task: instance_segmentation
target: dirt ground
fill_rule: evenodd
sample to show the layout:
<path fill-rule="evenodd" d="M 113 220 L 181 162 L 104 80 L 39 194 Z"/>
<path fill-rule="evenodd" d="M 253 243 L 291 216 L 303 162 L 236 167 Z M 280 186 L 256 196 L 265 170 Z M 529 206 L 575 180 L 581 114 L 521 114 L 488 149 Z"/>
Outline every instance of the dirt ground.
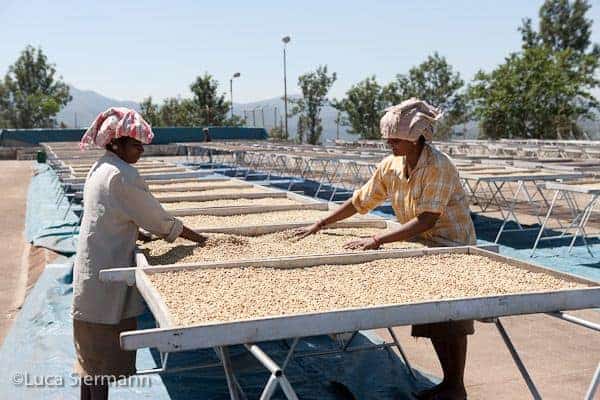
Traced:
<path fill-rule="evenodd" d="M 24 235 L 27 193 L 34 166 L 33 161 L 24 161 L 2 160 L 0 164 L 0 186 L 3 190 L 3 195 L 0 201 L 0 241 L 3 245 L 3 257 L 0 263 L 0 344 L 2 343 L 16 315 L 24 300 L 27 290 L 34 284 L 44 267 L 54 256 L 50 251 L 31 246 L 27 243 Z"/>
<path fill-rule="evenodd" d="M 27 283 L 27 261 L 26 252 L 27 248 L 24 234 L 27 190 L 33 169 L 32 161 L 14 161 L 0 161 L 0 168 L 2 172 L 0 176 L 0 185 L 3 189 L 3 195 L 0 201 L 0 241 L 3 245 L 3 257 L 0 263 L 0 343 L 2 342 L 11 324 L 16 312 L 21 305 L 25 294 Z"/>
<path fill-rule="evenodd" d="M 600 360 L 600 336 L 597 332 L 542 314 L 501 318 L 502 323 L 526 366 L 543 399 L 583 399 Z M 486 399 L 508 400 L 532 398 L 494 323 L 477 323 L 475 335 L 469 337 L 469 346 L 465 376 L 468 398 L 473 400 Z M 428 339 L 415 339 L 410 336 L 410 327 L 394 328 L 409 360 L 414 368 L 438 377 L 443 376 L 431 343 Z M 595 323 L 600 323 L 600 313 L 593 310 L 582 310 L 568 313 Z M 388 341 L 392 338 L 385 330 L 378 330 L 377 334 Z"/>

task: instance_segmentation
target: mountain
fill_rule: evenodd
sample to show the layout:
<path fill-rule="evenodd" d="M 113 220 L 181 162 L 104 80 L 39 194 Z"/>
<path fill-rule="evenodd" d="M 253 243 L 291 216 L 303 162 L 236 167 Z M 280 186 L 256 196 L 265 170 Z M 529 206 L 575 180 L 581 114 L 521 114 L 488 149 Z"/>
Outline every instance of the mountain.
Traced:
<path fill-rule="evenodd" d="M 70 85 L 72 100 L 57 116 L 58 123 L 63 122 L 69 127 L 87 127 L 99 113 L 112 106 L 118 106 L 132 108 L 139 111 L 139 103 L 132 101 L 121 101 L 112 99 L 90 90 L 80 90 Z M 279 97 L 248 103 L 234 103 L 234 114 L 247 118 L 247 126 L 263 127 L 269 131 L 274 125 L 274 119 L 279 124 L 283 117 L 284 101 Z M 321 114 L 323 129 L 322 141 L 335 139 L 337 130 L 335 119 L 338 111 L 330 106 L 325 106 Z M 590 139 L 596 139 L 600 137 L 600 114 L 593 120 L 582 119 L 579 123 Z M 464 125 L 455 126 L 455 132 L 465 132 L 465 135 L 459 138 L 474 139 L 478 137 L 478 124 L 472 121 Z M 339 138 L 347 140 L 356 140 L 360 136 L 348 134 L 347 127 L 339 126 Z M 297 117 L 289 117 L 288 122 L 288 130 L 291 137 L 295 137 L 297 129 Z M 288 100 L 288 114 L 290 114 L 292 106 Z M 290 96 L 291 99 L 299 96 Z"/>
<path fill-rule="evenodd" d="M 116 106 L 132 108 L 138 111 L 140 110 L 139 103 L 132 101 L 121 101 L 109 98 L 91 90 L 81 90 L 70 85 L 70 91 L 73 98 L 57 115 L 57 122 L 62 122 L 69 127 L 87 127 L 99 113 L 110 107 Z M 243 117 L 246 110 L 247 126 L 263 127 L 269 131 L 274 125 L 273 120 L 276 112 L 278 122 L 283 117 L 284 103 L 280 97 L 249 103 L 234 103 L 234 113 Z M 325 106 L 321 114 L 324 131 L 323 139 L 336 139 L 336 128 L 335 119 L 338 111 L 330 106 Z M 297 117 L 289 117 L 288 122 L 288 129 L 291 137 L 296 136 Z M 340 126 L 340 139 L 352 139 L 357 137 L 346 132 L 346 128 Z M 288 115 L 291 111 L 291 105 L 288 101 Z M 264 114 L 264 126 L 263 123 L 263 112 Z"/>
<path fill-rule="evenodd" d="M 70 92 L 73 100 L 67 104 L 57 115 L 57 122 L 62 122 L 69 127 L 87 127 L 99 113 L 111 107 L 125 107 L 132 108 L 139 111 L 139 103 L 131 101 L 121 101 L 112 99 L 99 94 L 93 91 L 87 90 L 80 90 L 70 85 Z"/>

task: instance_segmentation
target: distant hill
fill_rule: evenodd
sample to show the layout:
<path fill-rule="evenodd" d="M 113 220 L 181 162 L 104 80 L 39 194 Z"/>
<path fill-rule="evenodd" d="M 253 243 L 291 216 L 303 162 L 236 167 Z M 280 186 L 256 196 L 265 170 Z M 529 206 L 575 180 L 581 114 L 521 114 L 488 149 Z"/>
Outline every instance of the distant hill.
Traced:
<path fill-rule="evenodd" d="M 69 127 L 87 127 L 99 113 L 113 106 L 133 108 L 139 112 L 139 103 L 131 101 L 120 101 L 109 98 L 90 90 L 80 90 L 70 85 L 70 92 L 73 98 L 71 102 L 62 109 L 57 116 L 57 122 L 62 122 Z"/>
<path fill-rule="evenodd" d="M 112 106 L 128 107 L 140 111 L 139 103 L 132 101 L 121 101 L 112 99 L 90 90 L 80 90 L 70 85 L 72 100 L 57 116 L 57 122 L 62 122 L 69 127 L 87 127 L 99 113 Z M 254 126 L 252 109 L 254 111 L 255 122 L 257 127 L 263 127 L 261 107 L 264 112 L 264 127 L 269 131 L 273 126 L 275 108 L 277 108 L 277 120 L 283 117 L 284 101 L 278 97 L 266 100 L 243 104 L 234 103 L 234 113 L 243 117 L 246 110 L 248 126 Z M 335 119 L 337 112 L 334 108 L 327 106 L 323 109 L 322 115 L 325 139 L 334 139 L 336 135 Z M 291 136 L 296 136 L 297 118 L 292 116 L 288 121 L 288 128 Z M 346 134 L 346 128 L 340 126 L 340 137 L 344 139 L 352 139 L 358 136 Z M 291 110 L 291 104 L 289 103 L 288 114 Z"/>
<path fill-rule="evenodd" d="M 132 101 L 120 101 L 112 99 L 90 90 L 80 90 L 70 85 L 71 94 L 73 99 L 57 116 L 58 123 L 63 122 L 69 127 L 87 127 L 99 113 L 112 106 L 119 106 L 132 108 L 139 111 L 139 103 Z M 278 97 L 249 103 L 234 103 L 234 113 L 246 119 L 249 126 L 263 127 L 269 131 L 274 125 L 274 119 L 279 125 L 284 113 L 284 103 L 281 98 Z M 330 106 L 324 106 L 321 115 L 324 133 L 321 141 L 336 138 L 336 128 L 335 119 L 338 111 Z M 600 124 L 596 121 L 584 120 L 579 123 L 592 140 L 599 137 L 599 130 Z M 471 139 L 476 139 L 478 135 L 478 124 L 474 122 L 468 122 L 466 127 L 461 125 L 456 127 L 454 131 L 461 132 L 466 129 L 466 135 L 462 138 Z M 288 121 L 288 129 L 291 137 L 295 137 L 297 129 L 297 117 L 290 117 Z M 347 132 L 348 128 L 340 126 L 340 139 L 351 140 L 357 139 L 359 135 L 352 135 Z M 291 111 L 292 104 L 288 102 L 288 115 Z M 263 124 L 263 113 L 264 115 L 264 127 Z M 596 118 L 600 120 L 600 115 Z"/>

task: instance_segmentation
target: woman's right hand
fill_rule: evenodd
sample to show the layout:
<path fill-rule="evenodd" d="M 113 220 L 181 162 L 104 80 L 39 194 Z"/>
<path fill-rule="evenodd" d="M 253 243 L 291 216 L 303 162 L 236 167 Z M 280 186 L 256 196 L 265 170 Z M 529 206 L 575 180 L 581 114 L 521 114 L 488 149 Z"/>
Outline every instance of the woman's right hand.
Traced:
<path fill-rule="evenodd" d="M 205 244 L 207 240 L 207 237 L 200 234 L 189 228 L 185 226 L 184 226 L 181 234 L 180 237 L 195 242 L 199 245 L 201 246 Z"/>
<path fill-rule="evenodd" d="M 298 239 L 296 240 L 300 240 L 319 231 L 322 227 L 322 221 L 318 221 L 313 224 L 309 226 L 298 228 L 294 230 L 294 236 Z"/>

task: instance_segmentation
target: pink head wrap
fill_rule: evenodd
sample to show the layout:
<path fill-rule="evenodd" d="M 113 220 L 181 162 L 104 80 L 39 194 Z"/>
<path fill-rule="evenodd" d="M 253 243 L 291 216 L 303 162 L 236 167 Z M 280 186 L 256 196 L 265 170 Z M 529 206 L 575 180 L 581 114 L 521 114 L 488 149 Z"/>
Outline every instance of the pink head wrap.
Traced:
<path fill-rule="evenodd" d="M 135 110 L 119 107 L 112 107 L 98 115 L 81 139 L 80 146 L 82 150 L 88 149 L 93 145 L 104 147 L 114 139 L 121 137 L 131 137 L 145 144 L 149 144 L 152 140 L 154 135 L 150 126 Z"/>
<path fill-rule="evenodd" d="M 380 129 L 383 139 L 401 139 L 416 142 L 420 136 L 424 136 L 425 140 L 430 141 L 433 137 L 433 125 L 444 116 L 441 110 L 430 105 L 426 102 L 413 97 L 400 103 L 400 104 L 387 108 L 386 113 L 381 119 L 380 124 Z"/>

